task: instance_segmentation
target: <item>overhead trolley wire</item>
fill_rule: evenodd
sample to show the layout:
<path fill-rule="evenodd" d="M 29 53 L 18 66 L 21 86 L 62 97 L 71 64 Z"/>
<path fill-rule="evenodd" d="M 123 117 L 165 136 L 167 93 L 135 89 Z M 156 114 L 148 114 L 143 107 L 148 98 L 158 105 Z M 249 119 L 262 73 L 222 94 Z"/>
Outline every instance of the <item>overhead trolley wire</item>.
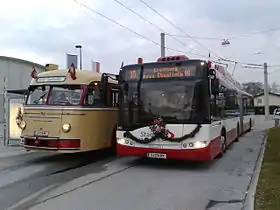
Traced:
<path fill-rule="evenodd" d="M 210 49 L 206 47 L 190 35 L 167 18 L 162 14 L 160 13 L 147 3 L 143 0 L 138 0 L 151 10 L 164 19 L 175 28 L 184 34 L 188 37 L 190 38 L 199 45 L 203 48 L 205 49 L 212 54 L 216 55 L 218 57 L 222 57 L 220 56 L 216 53 Z"/>
<path fill-rule="evenodd" d="M 277 31 L 280 30 L 280 27 L 276 28 L 273 28 L 265 30 L 263 30 L 255 32 L 247 33 L 235 36 L 229 37 L 207 37 L 197 36 L 193 36 L 193 38 L 198 39 L 215 40 L 222 40 L 227 39 L 229 40 L 242 38 L 252 35 L 262 34 L 264 33 L 268 33 L 273 31 Z M 191 38 L 185 35 L 170 34 L 166 34 L 166 35 L 176 37 L 178 37 Z"/>
<path fill-rule="evenodd" d="M 141 15 L 142 14 L 137 13 L 137 12 L 126 5 L 118 0 L 112 0 L 115 2 L 131 12 L 136 15 L 140 18 L 148 23 L 159 30 L 160 31 L 166 34 L 167 34 L 164 30 L 146 18 Z M 187 44 L 177 38 L 173 36 L 169 36 L 173 39 L 183 45 L 187 47 L 190 47 Z M 204 55 L 196 51 L 196 52 L 192 54 L 197 55 L 204 56 Z M 196 50 L 192 49 L 190 49 L 194 51 Z"/>
<path fill-rule="evenodd" d="M 109 17 L 88 6 L 82 3 L 77 0 L 74 0 L 74 2 L 85 8 L 98 15 L 104 18 L 121 27 L 138 36 L 160 47 L 161 46 L 160 43 L 157 42 L 139 33 L 124 25 Z M 187 53 L 187 52 L 182 51 L 174 49 L 169 47 L 164 47 L 167 49 L 178 52 Z M 198 54 L 190 53 L 196 55 L 200 55 L 201 57 L 201 54 Z"/>
<path fill-rule="evenodd" d="M 74 0 L 74 2 L 75 2 L 81 6 L 87 9 L 104 18 L 108 20 L 125 29 L 146 40 L 153 43 L 158 46 L 160 46 L 160 44 L 153 40 L 148 38 L 141 34 L 133 30 L 126 26 L 125 26 L 111 18 L 105 15 L 90 7 L 82 3 L 77 0 Z"/>
<path fill-rule="evenodd" d="M 126 26 L 107 16 L 88 6 L 82 3 L 77 0 L 74 0 L 74 2 L 85 8 L 98 15 L 104 18 L 121 27 L 142 38 L 160 47 L 161 46 L 160 43 L 157 42 L 137 32 Z M 218 62 L 222 60 L 223 61 L 232 62 L 247 65 L 259 66 L 263 66 L 263 64 L 253 64 L 242 62 L 232 60 L 224 58 L 220 57 L 222 56 L 216 56 L 220 59 L 217 60 Z M 169 47 L 165 47 L 166 49 L 182 53 L 184 53 L 188 54 L 188 52 L 183 51 L 175 49 Z M 192 53 L 190 54 L 202 56 L 206 58 L 209 58 L 205 56 L 203 56 L 205 55 Z M 280 65 L 270 65 L 267 67 L 276 67 L 280 66 Z M 142 1 L 144 2 L 143 0 L 139 0 L 142 2 Z M 144 5 L 146 3 L 145 1 Z M 216 62 L 215 60 L 214 62 Z"/>

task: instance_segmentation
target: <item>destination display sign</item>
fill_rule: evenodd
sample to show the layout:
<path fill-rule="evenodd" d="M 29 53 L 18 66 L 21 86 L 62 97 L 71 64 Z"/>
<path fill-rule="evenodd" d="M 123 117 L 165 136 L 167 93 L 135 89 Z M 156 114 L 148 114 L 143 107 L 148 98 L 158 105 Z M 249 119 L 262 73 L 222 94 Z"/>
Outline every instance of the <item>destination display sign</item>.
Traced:
<path fill-rule="evenodd" d="M 185 66 L 161 67 L 157 67 L 153 68 L 149 67 L 145 67 L 144 66 L 142 79 L 144 80 L 151 79 L 172 78 L 186 77 L 184 78 L 196 76 L 196 67 L 195 65 L 193 66 Z M 129 69 L 125 70 L 125 79 L 130 81 L 133 80 L 138 80 L 140 79 L 141 69 L 136 68 L 134 69 Z"/>
<path fill-rule="evenodd" d="M 125 70 L 125 79 L 128 80 L 138 80 L 140 79 L 140 75 L 141 69 L 128 69 L 130 70 Z"/>
<path fill-rule="evenodd" d="M 181 66 L 179 67 L 170 67 L 152 68 L 148 68 L 144 69 L 143 74 L 143 80 L 147 79 L 166 78 L 186 77 L 196 76 L 196 67 L 194 66 Z"/>

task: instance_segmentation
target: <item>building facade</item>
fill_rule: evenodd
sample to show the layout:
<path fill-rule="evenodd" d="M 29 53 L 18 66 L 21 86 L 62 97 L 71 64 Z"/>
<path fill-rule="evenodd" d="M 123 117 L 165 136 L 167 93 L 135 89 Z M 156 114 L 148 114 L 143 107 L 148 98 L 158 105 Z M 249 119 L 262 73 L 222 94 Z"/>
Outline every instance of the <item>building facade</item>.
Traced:
<path fill-rule="evenodd" d="M 262 94 L 256 95 L 254 98 L 255 114 L 264 114 L 265 106 L 265 98 L 263 92 Z M 269 106 L 270 114 L 273 114 L 274 109 L 280 107 L 280 95 L 279 93 L 275 93 L 269 92 Z"/>
<path fill-rule="evenodd" d="M 27 89 L 31 80 L 31 73 L 34 67 L 38 73 L 45 71 L 45 66 L 39 64 L 24 60 L 10 57 L 0 56 L 0 140 L 4 138 L 5 132 L 4 130 L 9 128 L 5 127 L 9 119 L 6 117 L 10 114 L 8 113 L 9 105 L 9 99 L 14 97 L 19 99 L 23 96 L 12 96 L 12 94 L 7 94 L 7 90 L 18 90 Z"/>

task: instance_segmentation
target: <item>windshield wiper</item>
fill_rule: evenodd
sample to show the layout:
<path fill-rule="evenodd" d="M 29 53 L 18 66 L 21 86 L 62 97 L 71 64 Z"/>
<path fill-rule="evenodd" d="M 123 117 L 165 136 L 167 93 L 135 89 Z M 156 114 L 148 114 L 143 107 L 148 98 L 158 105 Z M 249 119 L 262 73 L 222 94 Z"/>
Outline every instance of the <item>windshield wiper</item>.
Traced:
<path fill-rule="evenodd" d="M 40 100 L 45 97 L 45 95 L 48 93 L 45 93 L 43 94 L 37 99 L 33 101 L 33 103 L 38 104 L 39 100 Z"/>

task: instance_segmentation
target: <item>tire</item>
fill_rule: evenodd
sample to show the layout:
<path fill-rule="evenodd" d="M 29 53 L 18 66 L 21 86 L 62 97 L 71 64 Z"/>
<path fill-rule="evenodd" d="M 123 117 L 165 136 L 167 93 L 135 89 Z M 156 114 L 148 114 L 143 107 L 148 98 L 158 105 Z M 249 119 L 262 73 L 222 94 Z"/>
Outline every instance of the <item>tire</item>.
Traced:
<path fill-rule="evenodd" d="M 222 132 L 221 137 L 220 135 L 220 140 L 221 146 L 220 144 L 221 147 L 220 148 L 221 150 L 219 156 L 218 154 L 218 158 L 219 158 L 223 157 L 226 152 L 227 148 L 226 141 L 226 137 L 225 132 Z"/>
<path fill-rule="evenodd" d="M 117 143 L 116 138 L 116 126 L 113 130 L 111 137 L 111 144 L 110 149 L 114 155 L 115 154 L 116 154 Z"/>
<path fill-rule="evenodd" d="M 238 142 L 239 141 L 240 131 L 240 127 L 238 123 L 237 126 L 237 136 L 235 140 L 235 142 Z"/>
<path fill-rule="evenodd" d="M 252 122 L 250 117 L 249 126 L 248 132 L 250 132 L 252 128 Z"/>

